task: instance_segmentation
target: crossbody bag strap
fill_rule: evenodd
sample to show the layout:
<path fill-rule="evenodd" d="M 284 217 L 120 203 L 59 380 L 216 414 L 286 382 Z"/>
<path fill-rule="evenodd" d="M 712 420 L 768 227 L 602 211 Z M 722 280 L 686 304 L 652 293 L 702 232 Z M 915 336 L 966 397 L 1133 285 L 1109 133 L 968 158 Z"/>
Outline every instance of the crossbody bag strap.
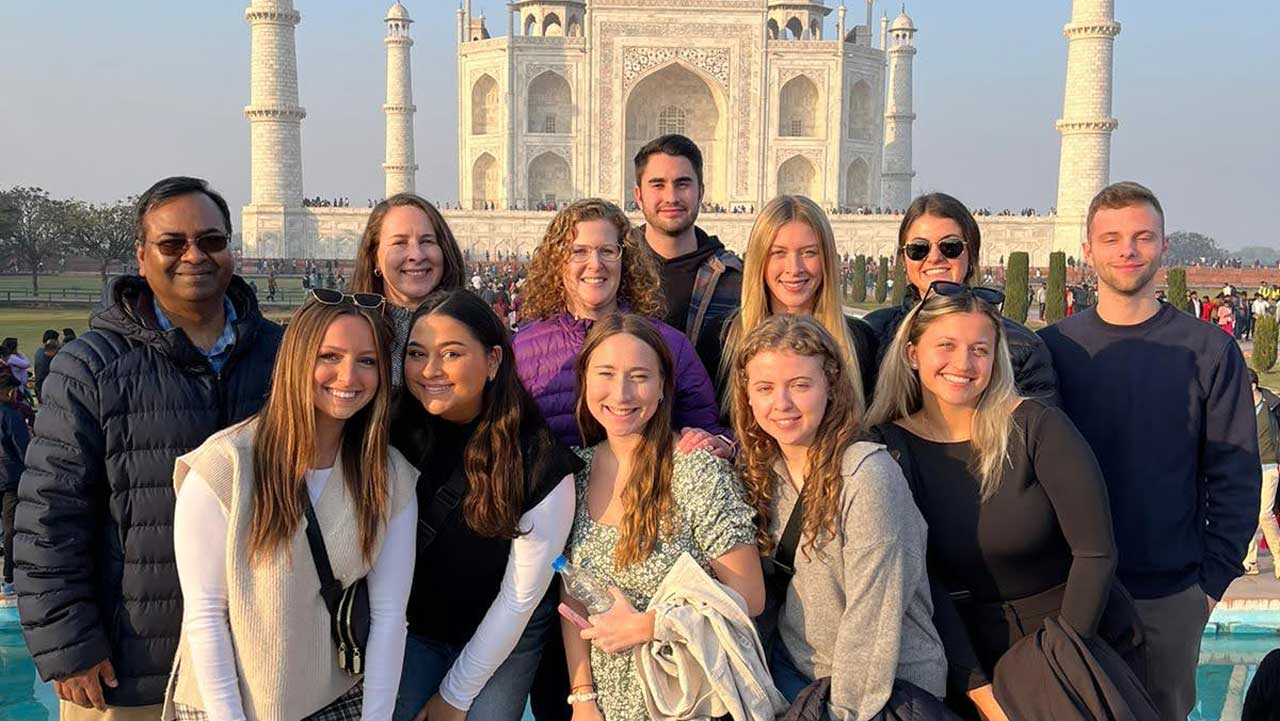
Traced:
<path fill-rule="evenodd" d="M 799 494 L 792 510 L 782 536 L 774 551 L 772 558 L 774 565 L 785 572 L 789 576 L 795 573 L 794 562 L 803 524 L 804 508 L 803 495 Z"/>
<path fill-rule="evenodd" d="M 306 521 L 306 535 L 321 585 L 320 593 L 331 615 L 336 615 L 343 590 L 342 586 L 334 576 L 317 518 L 308 492 L 304 490 L 302 494 L 303 508 Z"/>
<path fill-rule="evenodd" d="M 449 516 L 464 498 L 467 488 L 464 463 L 459 463 L 445 483 L 437 489 L 430 506 L 418 520 L 418 547 L 419 551 L 433 543 Z"/>

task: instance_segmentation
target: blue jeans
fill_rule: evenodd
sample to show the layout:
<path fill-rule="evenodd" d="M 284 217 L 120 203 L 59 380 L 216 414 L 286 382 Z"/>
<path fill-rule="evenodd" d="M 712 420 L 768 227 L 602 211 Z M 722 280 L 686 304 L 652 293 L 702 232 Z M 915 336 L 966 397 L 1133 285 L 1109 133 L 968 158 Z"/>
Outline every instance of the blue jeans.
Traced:
<path fill-rule="evenodd" d="M 771 676 L 776 687 L 790 703 L 794 703 L 799 693 L 812 683 L 813 679 L 808 678 L 798 669 L 786 650 L 781 638 L 777 638 L 774 642 L 768 665 Z"/>
<path fill-rule="evenodd" d="M 468 710 L 468 717 L 488 721 L 521 721 L 529 693 L 548 633 L 559 629 L 557 608 L 558 594 L 548 594 L 540 603 L 509 656 L 495 671 Z M 407 636 L 404 664 L 392 721 L 411 721 L 439 689 L 446 674 L 460 655 L 465 646 L 440 642 L 411 634 Z"/>

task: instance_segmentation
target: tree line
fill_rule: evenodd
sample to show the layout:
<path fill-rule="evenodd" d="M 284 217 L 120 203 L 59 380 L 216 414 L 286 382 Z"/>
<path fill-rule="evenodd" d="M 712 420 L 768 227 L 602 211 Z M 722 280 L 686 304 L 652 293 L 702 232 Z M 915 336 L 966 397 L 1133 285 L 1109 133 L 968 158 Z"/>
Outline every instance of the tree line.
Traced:
<path fill-rule="evenodd" d="M 95 259 L 105 282 L 108 269 L 113 262 L 126 262 L 133 257 L 135 243 L 132 214 L 135 197 L 126 198 L 113 203 L 97 204 L 73 198 L 61 199 L 53 198 L 43 188 L 17 186 L 0 190 L 0 271 L 30 273 L 34 293 L 39 293 L 39 275 L 61 271 L 68 256 Z"/>

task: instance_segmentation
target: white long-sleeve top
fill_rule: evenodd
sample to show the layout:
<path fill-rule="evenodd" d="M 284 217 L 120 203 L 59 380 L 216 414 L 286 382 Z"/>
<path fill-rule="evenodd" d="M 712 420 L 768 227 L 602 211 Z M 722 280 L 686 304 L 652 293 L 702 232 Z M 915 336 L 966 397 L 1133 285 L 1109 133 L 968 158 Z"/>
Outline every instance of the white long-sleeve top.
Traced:
<path fill-rule="evenodd" d="M 544 499 L 520 518 L 519 527 L 530 531 L 513 541 L 498 595 L 491 604 L 483 619 L 444 679 L 439 691 L 443 700 L 455 708 L 467 710 L 497 669 L 507 658 L 519 640 L 535 609 L 545 594 L 554 575 L 550 563 L 563 552 L 573 522 L 575 503 L 573 475 L 563 478 Z"/>
<path fill-rule="evenodd" d="M 175 511 L 175 557 L 184 600 L 183 626 L 206 714 L 211 721 L 244 721 L 245 717 L 236 669 L 235 653 L 228 616 L 228 589 L 225 553 L 209 553 L 210 549 L 226 549 L 228 526 L 227 512 L 204 479 L 194 469 L 188 473 L 178 493 Z M 384 541 L 368 575 L 371 621 L 364 679 L 362 721 L 386 721 L 391 718 L 401 674 L 407 628 L 405 612 L 411 587 L 416 547 L 417 504 L 409 502 L 387 525 Z M 307 474 L 306 486 L 312 502 L 317 503 L 333 469 L 316 469 Z"/>

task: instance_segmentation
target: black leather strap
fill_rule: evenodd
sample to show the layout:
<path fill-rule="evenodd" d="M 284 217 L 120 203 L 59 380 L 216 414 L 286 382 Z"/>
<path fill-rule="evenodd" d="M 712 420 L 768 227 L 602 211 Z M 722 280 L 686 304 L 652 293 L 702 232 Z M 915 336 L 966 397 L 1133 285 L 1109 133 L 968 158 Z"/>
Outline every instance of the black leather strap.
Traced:
<path fill-rule="evenodd" d="M 465 496 L 467 487 L 464 464 L 460 462 L 446 482 L 438 488 L 430 506 L 418 522 L 418 552 L 433 543 L 449 516 Z"/>
<path fill-rule="evenodd" d="M 773 563 L 777 569 L 785 573 L 788 578 L 794 574 L 794 560 L 800 537 L 803 523 L 804 503 L 802 494 L 800 494 L 792 510 L 782 536 L 772 556 Z"/>
<path fill-rule="evenodd" d="M 306 535 L 321 585 L 320 593 L 331 615 L 336 617 L 343 588 L 334 576 L 318 521 L 308 493 L 304 488 L 302 495 L 303 508 L 306 521 Z"/>

